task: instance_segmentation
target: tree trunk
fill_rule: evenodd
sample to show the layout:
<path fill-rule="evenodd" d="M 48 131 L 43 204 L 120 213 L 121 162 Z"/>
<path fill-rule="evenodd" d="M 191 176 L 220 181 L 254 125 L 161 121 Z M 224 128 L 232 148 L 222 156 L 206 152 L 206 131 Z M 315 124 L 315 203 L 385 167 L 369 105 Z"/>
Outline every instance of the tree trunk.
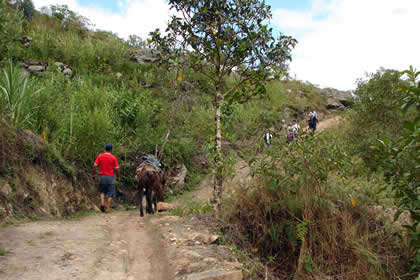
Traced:
<path fill-rule="evenodd" d="M 178 93 L 176 89 L 175 92 L 175 99 L 172 104 L 170 120 L 169 121 L 166 135 L 165 136 L 160 150 L 157 157 L 158 160 L 161 160 L 163 155 L 164 149 L 166 145 L 169 138 L 169 136 L 171 132 L 175 118 L 175 114 L 178 108 L 179 103 L 181 102 L 178 97 Z"/>
<path fill-rule="evenodd" d="M 216 116 L 216 131 L 215 144 L 216 152 L 214 160 L 215 160 L 215 172 L 214 187 L 214 208 L 216 216 L 219 216 L 221 212 L 221 197 L 223 190 L 223 179 L 222 152 L 221 147 L 222 149 L 221 128 L 221 108 L 223 97 L 219 90 L 216 90 L 215 102 Z"/>

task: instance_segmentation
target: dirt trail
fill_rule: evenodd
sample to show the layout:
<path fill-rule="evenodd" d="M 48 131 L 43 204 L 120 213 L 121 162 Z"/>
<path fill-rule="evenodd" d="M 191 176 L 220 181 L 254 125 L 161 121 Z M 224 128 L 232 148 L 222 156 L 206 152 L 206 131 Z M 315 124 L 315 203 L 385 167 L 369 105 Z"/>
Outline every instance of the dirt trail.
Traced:
<path fill-rule="evenodd" d="M 332 127 L 339 124 L 341 118 L 339 117 L 341 116 L 335 116 L 335 117 L 324 120 L 320 122 L 319 123 L 317 127 L 317 131 L 320 132 Z"/>
<path fill-rule="evenodd" d="M 88 217 L 78 221 L 48 221 L 34 222 L 0 229 L 0 246 L 8 251 L 5 256 L 0 257 L 0 279 L 9 279 L 119 279 L 123 280 L 140 279 L 174 279 L 166 258 L 166 252 L 161 240 L 159 231 L 150 225 L 149 217 L 140 220 L 137 212 L 115 212 L 110 215 L 100 214 Z"/>
<path fill-rule="evenodd" d="M 222 274 L 225 279 L 241 279 L 240 265 L 232 258 L 230 248 L 212 245 L 218 238 L 214 232 L 209 231 L 208 226 L 193 217 L 183 217 L 159 215 L 147 215 L 143 218 L 139 218 L 139 210 L 135 211 L 114 211 L 109 214 L 98 213 L 78 220 L 58 221 L 40 221 L 0 228 L 0 248 L 6 249 L 7 253 L 0 257 L 0 279 L 10 280 L 79 279 L 145 280 L 200 279 L 220 279 L 211 277 Z M 207 176 L 189 200 L 209 200 L 212 193 L 211 177 Z M 187 202 L 180 200 L 173 203 L 180 204 Z M 200 278 L 202 273 L 211 278 Z"/>

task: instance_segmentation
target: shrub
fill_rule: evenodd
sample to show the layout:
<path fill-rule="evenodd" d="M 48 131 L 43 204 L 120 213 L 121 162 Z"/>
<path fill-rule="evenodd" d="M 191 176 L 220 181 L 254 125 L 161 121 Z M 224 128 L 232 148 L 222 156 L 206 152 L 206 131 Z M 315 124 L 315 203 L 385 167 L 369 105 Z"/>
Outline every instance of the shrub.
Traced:
<path fill-rule="evenodd" d="M 345 145 L 340 141 L 340 137 L 332 135 L 316 136 L 309 134 L 303 134 L 300 142 L 291 144 L 286 148 L 278 143 L 273 143 L 267 158 L 262 159 L 255 169 L 255 183 L 247 188 L 237 186 L 233 195 L 227 197 L 224 205 L 226 222 L 234 225 L 225 229 L 233 240 L 271 263 L 275 275 L 282 277 L 293 274 L 296 279 L 315 277 L 321 278 L 334 277 L 341 279 L 367 278 L 371 277 L 392 278 L 407 270 L 406 259 L 409 253 L 400 242 L 401 238 L 386 230 L 369 209 L 369 205 L 376 205 L 378 201 L 374 194 L 384 185 L 383 177 L 379 176 L 370 180 L 365 177 L 355 177 L 352 161 L 358 161 L 348 157 Z M 392 263 L 388 262 L 387 256 L 394 256 Z"/>
<path fill-rule="evenodd" d="M 377 163 L 375 159 L 375 151 L 370 148 L 375 144 L 377 139 L 382 135 L 393 137 L 395 135 L 399 135 L 403 127 L 401 121 L 404 117 L 399 109 L 399 103 L 401 92 L 398 86 L 404 84 L 401 80 L 401 75 L 398 71 L 381 69 L 377 72 L 368 76 L 368 80 L 359 80 L 358 86 L 355 93 L 358 97 L 356 100 L 353 111 L 348 117 L 350 124 L 347 133 L 349 139 L 348 144 L 353 153 L 359 154 L 367 163 L 369 167 L 375 170 L 377 167 Z"/>
<path fill-rule="evenodd" d="M 402 95 L 401 101 L 401 112 L 407 115 L 411 115 L 404 123 L 405 128 L 400 135 L 394 139 L 383 136 L 379 141 L 378 149 L 380 158 L 387 176 L 390 190 L 394 193 L 399 210 L 395 217 L 395 221 L 403 211 L 409 211 L 412 224 L 405 225 L 408 234 L 410 246 L 415 251 L 411 258 L 412 270 L 419 272 L 420 268 L 420 190 L 419 186 L 420 178 L 420 154 L 418 149 L 420 144 L 420 82 L 417 78 L 420 74 L 412 68 L 402 73 L 408 74 L 408 82 L 400 87 Z"/>

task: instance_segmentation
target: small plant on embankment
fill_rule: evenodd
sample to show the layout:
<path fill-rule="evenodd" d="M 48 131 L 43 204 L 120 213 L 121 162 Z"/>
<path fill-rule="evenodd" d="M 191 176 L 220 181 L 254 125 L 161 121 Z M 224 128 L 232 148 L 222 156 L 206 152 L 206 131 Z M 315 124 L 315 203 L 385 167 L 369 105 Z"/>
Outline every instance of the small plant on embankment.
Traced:
<path fill-rule="evenodd" d="M 0 256 L 5 256 L 7 254 L 7 250 L 3 248 L 0 248 Z"/>
<path fill-rule="evenodd" d="M 209 202 L 205 201 L 191 201 L 185 206 L 183 206 L 177 207 L 170 211 L 169 214 L 175 216 L 182 216 L 180 217 L 197 214 L 200 215 L 212 213 L 213 209 L 212 205 Z"/>

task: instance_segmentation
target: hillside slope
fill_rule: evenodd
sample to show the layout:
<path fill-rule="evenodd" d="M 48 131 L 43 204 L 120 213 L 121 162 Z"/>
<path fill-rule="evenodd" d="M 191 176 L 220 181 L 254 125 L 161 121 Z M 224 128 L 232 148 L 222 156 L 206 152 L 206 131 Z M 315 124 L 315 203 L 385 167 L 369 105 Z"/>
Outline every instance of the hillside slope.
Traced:
<path fill-rule="evenodd" d="M 68 215 L 81 210 L 94 210 L 99 209 L 95 206 L 96 190 L 93 183 L 87 178 L 84 170 L 80 170 L 66 162 L 40 137 L 27 130 L 15 130 L 8 127 L 4 122 L 0 121 L 0 160 L 1 164 L 0 173 L 0 222 L 4 223 L 28 217 L 59 217 Z"/>

